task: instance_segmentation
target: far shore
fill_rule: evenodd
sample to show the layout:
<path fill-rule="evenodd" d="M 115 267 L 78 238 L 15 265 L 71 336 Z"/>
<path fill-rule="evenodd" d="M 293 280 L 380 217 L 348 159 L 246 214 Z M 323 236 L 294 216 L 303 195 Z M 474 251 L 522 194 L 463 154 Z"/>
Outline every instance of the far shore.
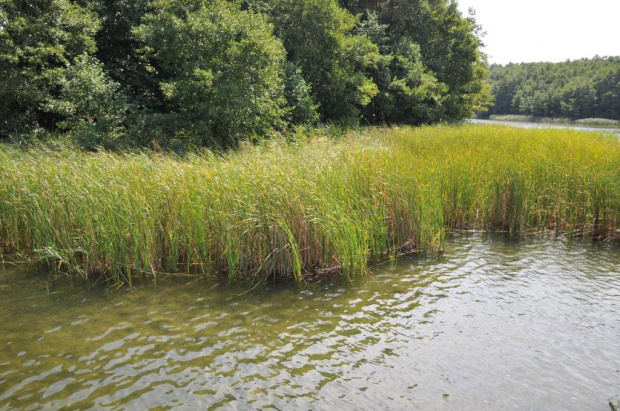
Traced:
<path fill-rule="evenodd" d="M 487 118 L 479 117 L 476 119 L 483 120 L 506 122 L 519 122 L 543 124 L 556 125 L 562 125 L 574 127 L 612 128 L 616 128 L 620 129 L 620 121 L 616 120 L 601 118 L 588 118 L 575 120 L 567 118 L 560 118 L 540 117 L 525 115 L 492 115 Z"/>
<path fill-rule="evenodd" d="M 502 125 L 528 129 L 542 128 L 559 129 L 569 129 L 582 131 L 605 132 L 620 135 L 620 126 L 614 126 L 590 125 L 583 123 L 572 122 L 569 120 L 563 123 L 559 121 L 554 122 L 550 121 L 529 121 L 526 119 L 503 119 L 502 116 L 491 116 L 491 119 L 486 119 L 476 118 L 468 120 L 469 123 L 477 124 Z"/>

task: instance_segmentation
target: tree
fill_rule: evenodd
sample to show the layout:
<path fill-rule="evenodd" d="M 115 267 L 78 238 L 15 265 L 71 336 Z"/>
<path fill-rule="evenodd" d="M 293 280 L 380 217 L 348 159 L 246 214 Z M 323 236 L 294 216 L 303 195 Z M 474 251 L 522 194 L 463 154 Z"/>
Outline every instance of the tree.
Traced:
<path fill-rule="evenodd" d="M 429 121 L 458 120 L 471 116 L 474 112 L 484 110 L 491 102 L 490 90 L 484 81 L 487 73 L 486 66 L 486 58 L 480 50 L 482 45 L 480 28 L 473 17 L 463 18 L 455 2 L 443 0 L 427 0 L 351 1 L 342 2 L 357 11 L 362 7 L 373 11 L 365 17 L 370 21 L 372 13 L 377 13 L 379 24 L 386 26 L 387 46 L 381 53 L 385 55 L 394 54 L 403 44 L 416 45 L 420 55 L 409 62 L 414 65 L 422 64 L 426 76 L 417 81 L 423 81 L 430 94 L 423 98 L 426 102 L 428 115 L 421 115 Z M 404 62 L 407 58 L 406 53 L 397 60 Z M 384 94 L 389 92 L 385 86 L 380 88 Z M 416 104 L 416 110 L 423 109 L 422 105 Z M 420 93 L 415 93 L 417 99 L 421 97 Z M 410 114 L 415 117 L 415 113 L 411 110 Z M 432 82 L 430 76 L 436 78 Z"/>
<path fill-rule="evenodd" d="M 55 96 L 59 89 L 59 79 L 76 58 L 84 53 L 92 53 L 96 49 L 94 38 L 99 26 L 96 16 L 91 12 L 75 3 L 67 0 L 0 0 L 0 101 L 0 139 L 15 139 L 44 128 L 51 130 L 61 118 L 57 113 L 46 111 L 44 103 Z"/>
<path fill-rule="evenodd" d="M 602 71 L 601 75 L 597 83 L 597 94 L 598 98 L 597 117 L 613 119 L 620 119 L 620 58 L 617 58 L 615 66 L 609 66 L 606 70 Z"/>
<path fill-rule="evenodd" d="M 275 27 L 275 33 L 283 42 L 290 63 L 297 67 L 300 74 L 310 86 L 314 99 L 319 106 L 322 121 L 334 121 L 349 124 L 358 124 L 360 111 L 378 91 L 375 84 L 365 73 L 365 69 L 376 66 L 379 59 L 378 48 L 367 36 L 353 33 L 358 21 L 355 17 L 340 7 L 336 0 L 275 0 L 266 8 Z"/>
<path fill-rule="evenodd" d="M 318 106 L 312 97 L 312 90 L 310 86 L 303 77 L 301 68 L 292 63 L 287 62 L 285 69 L 285 96 L 287 103 L 287 108 L 285 116 L 286 121 L 290 124 L 298 124 L 315 125 L 319 122 L 320 118 L 318 111 Z"/>
<path fill-rule="evenodd" d="M 125 97 L 119 90 L 119 84 L 109 78 L 103 69 L 103 65 L 94 57 L 83 54 L 75 59 L 73 64 L 63 71 L 62 76 L 55 82 L 61 87 L 58 97 L 48 99 L 43 106 L 47 112 L 61 114 L 65 118 L 57 124 L 59 128 L 68 132 L 72 139 L 85 148 L 92 149 L 100 146 L 106 148 L 115 148 L 119 146 L 126 135 L 126 120 L 130 108 Z"/>
<path fill-rule="evenodd" d="M 593 59 L 584 59 L 559 63 L 528 63 L 491 66 L 489 81 L 496 99 L 496 105 L 490 110 L 490 114 L 522 114 L 543 117 L 563 117 L 573 119 L 596 117 L 612 119 L 620 119 L 620 57 L 598 57 Z"/>
<path fill-rule="evenodd" d="M 219 0 L 209 2 L 174 0 L 164 0 L 155 3 L 156 9 L 144 18 L 144 23 L 134 31 L 138 38 L 146 45 L 143 50 L 151 63 L 151 69 L 155 74 L 167 103 L 165 109 L 153 119 L 155 124 L 160 123 L 166 130 L 172 130 L 177 137 L 187 139 L 196 144 L 225 147 L 235 146 L 240 139 L 265 134 L 282 123 L 284 101 L 282 76 L 285 53 L 280 41 L 273 36 L 270 26 L 264 17 L 248 10 L 241 11 L 236 3 Z"/>
<path fill-rule="evenodd" d="M 88 0 L 89 5 L 97 13 L 101 26 L 95 37 L 97 47 L 96 58 L 103 63 L 105 71 L 113 80 L 119 84 L 122 90 L 131 100 L 135 105 L 147 111 L 151 111 L 161 107 L 163 99 L 157 79 L 149 69 L 149 61 L 139 52 L 142 45 L 134 33 L 134 29 L 140 25 L 145 15 L 155 11 L 153 0 Z"/>
<path fill-rule="evenodd" d="M 387 34 L 388 25 L 380 24 L 376 13 L 370 11 L 366 20 L 362 21 L 358 31 L 365 34 L 374 42 L 379 45 L 381 57 L 376 68 L 368 71 L 378 86 L 379 91 L 365 111 L 365 118 L 371 123 L 397 123 L 422 124 L 435 122 L 441 119 L 443 115 L 443 99 L 446 92 L 446 86 L 438 81 L 423 65 L 419 46 L 407 37 L 392 37 Z"/>
<path fill-rule="evenodd" d="M 484 86 L 485 62 L 480 50 L 480 29 L 472 18 L 463 18 L 451 0 L 289 0 L 0 0 L 0 139 L 14 139 L 43 132 L 65 132 L 85 147 L 108 146 L 130 142 L 140 145 L 176 145 L 176 141 L 202 146 L 234 147 L 239 140 L 265 136 L 287 124 L 315 124 L 319 121 L 358 126 L 359 122 L 421 124 L 464 118 L 488 105 L 488 93 Z M 594 84 L 596 106 L 616 107 L 615 71 Z M 522 92 L 519 101 L 545 108 L 548 95 L 541 92 L 536 98 Z M 562 94 L 554 94 L 553 111 L 574 110 L 574 103 L 560 101 Z M 585 89 L 578 87 L 571 91 L 573 100 Z"/>

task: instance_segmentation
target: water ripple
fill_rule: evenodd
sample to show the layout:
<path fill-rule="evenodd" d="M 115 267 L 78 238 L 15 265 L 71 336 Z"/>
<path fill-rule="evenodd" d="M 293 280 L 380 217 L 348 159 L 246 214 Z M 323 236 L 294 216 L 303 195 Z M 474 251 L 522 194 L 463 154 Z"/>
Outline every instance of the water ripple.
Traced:
<path fill-rule="evenodd" d="M 182 284 L 123 291 L 70 292 L 54 299 L 28 277 L 28 287 L 20 287 L 21 272 L 0 271 L 0 409 L 55 409 L 59 408 L 142 409 L 154 407 L 181 409 L 212 408 L 348 408 L 494 409 L 503 408 L 565 409 L 607 409 L 609 400 L 620 397 L 620 250 L 612 245 L 573 244 L 569 246 L 549 238 L 530 238 L 519 241 L 499 235 L 463 234 L 450 239 L 445 256 L 414 257 L 353 283 L 334 281 L 303 287 L 270 286 L 243 294 L 235 284 L 214 289 L 211 282 L 189 288 Z"/>

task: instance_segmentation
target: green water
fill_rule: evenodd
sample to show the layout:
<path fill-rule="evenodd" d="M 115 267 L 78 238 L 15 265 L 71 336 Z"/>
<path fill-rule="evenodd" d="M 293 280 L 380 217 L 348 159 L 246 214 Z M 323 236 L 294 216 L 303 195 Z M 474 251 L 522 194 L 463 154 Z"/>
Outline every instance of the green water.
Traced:
<path fill-rule="evenodd" d="M 279 409 L 577 409 L 610 410 L 609 402 L 620 401 L 620 250 L 616 244 L 565 244 L 556 239 L 535 237 L 517 241 L 500 235 L 458 234 L 449 239 L 444 256 L 411 257 L 394 266 L 373 267 L 372 276 L 353 282 L 326 280 L 302 286 L 290 284 L 230 284 L 211 278 L 178 277 L 130 288 L 89 290 L 46 285 L 45 276 L 25 266 L 4 265 L 0 272 L 0 410 L 19 409 Z"/>

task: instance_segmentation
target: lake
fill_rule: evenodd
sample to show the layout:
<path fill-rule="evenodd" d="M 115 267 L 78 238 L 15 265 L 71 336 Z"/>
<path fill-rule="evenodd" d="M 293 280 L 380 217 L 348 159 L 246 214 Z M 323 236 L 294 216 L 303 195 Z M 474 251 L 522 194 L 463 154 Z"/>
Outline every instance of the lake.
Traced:
<path fill-rule="evenodd" d="M 542 128 L 565 129 L 569 129 L 585 131 L 611 133 L 620 136 L 620 128 L 611 128 L 597 127 L 579 126 L 564 124 L 538 123 L 534 122 L 507 121 L 472 119 L 466 121 L 473 124 L 503 125 L 520 128 L 531 129 Z"/>
<path fill-rule="evenodd" d="M 370 275 L 351 282 L 326 278 L 306 284 L 231 284 L 217 277 L 170 276 L 155 284 L 149 281 L 134 288 L 74 288 L 55 285 L 47 289 L 44 275 L 27 266 L 2 265 L 0 277 L 0 409 L 147 409 L 155 406 L 164 409 L 428 409 L 572 409 L 607 410 L 620 400 L 620 254 L 618 244 L 579 242 L 567 245 L 560 238 L 539 236 L 518 239 L 502 234 L 461 232 L 449 236 L 444 254 L 406 257 L 393 266 L 388 263 L 373 266 Z"/>

